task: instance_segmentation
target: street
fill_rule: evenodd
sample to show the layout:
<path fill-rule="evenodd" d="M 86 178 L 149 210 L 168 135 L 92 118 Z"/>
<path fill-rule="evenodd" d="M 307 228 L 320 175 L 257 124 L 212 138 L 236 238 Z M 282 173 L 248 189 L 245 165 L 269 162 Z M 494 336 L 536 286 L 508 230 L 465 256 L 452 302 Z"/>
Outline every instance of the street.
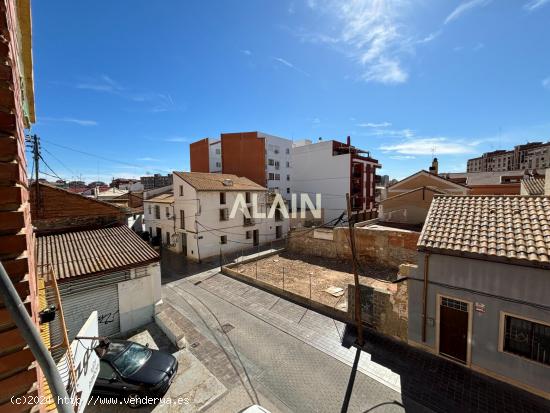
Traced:
<path fill-rule="evenodd" d="M 257 394 L 261 394 L 281 411 L 310 412 L 333 412 L 340 411 L 350 373 L 354 351 L 341 348 L 339 335 L 343 330 L 342 324 L 285 301 L 273 295 L 225 277 L 215 271 L 163 285 L 163 298 L 176 310 L 190 320 L 203 337 L 223 348 L 225 355 L 231 359 L 231 368 L 238 370 L 241 377 L 224 383 L 229 390 L 233 388 L 247 388 L 239 409 L 258 402 Z M 398 377 L 378 366 L 379 382 L 360 371 L 357 375 L 350 405 L 350 411 L 403 412 L 404 408 L 399 390 Z M 201 354 L 202 343 L 188 342 L 191 351 L 197 358 L 207 364 L 212 355 L 207 352 Z M 428 411 L 409 401 L 407 405 L 407 411 Z M 207 411 L 223 411 L 223 398 Z M 365 371 L 369 355 L 363 352 L 361 370 Z M 371 373 L 376 374 L 376 365 Z M 379 383 L 386 380 L 386 385 Z"/>

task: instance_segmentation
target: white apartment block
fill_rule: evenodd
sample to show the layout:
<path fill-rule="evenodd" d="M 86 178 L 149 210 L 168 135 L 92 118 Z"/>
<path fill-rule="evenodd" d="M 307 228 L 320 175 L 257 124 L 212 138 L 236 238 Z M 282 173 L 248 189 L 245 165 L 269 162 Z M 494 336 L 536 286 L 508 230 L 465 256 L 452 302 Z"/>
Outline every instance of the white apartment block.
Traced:
<path fill-rule="evenodd" d="M 374 218 L 377 207 L 375 199 L 375 183 L 376 169 L 381 167 L 377 160 L 370 157 L 369 153 L 351 146 L 349 136 L 346 143 L 331 140 L 314 143 L 308 140 L 296 142 L 293 151 L 293 169 L 292 192 L 298 194 L 308 194 L 313 202 L 317 193 L 321 194 L 321 206 L 324 216 L 324 222 L 328 222 L 337 218 L 347 209 L 346 198 L 346 193 L 350 193 L 352 210 L 356 213 L 361 214 L 364 219 Z"/>
<path fill-rule="evenodd" d="M 267 189 L 246 178 L 228 174 L 184 172 L 173 172 L 173 193 L 160 195 L 144 201 L 146 230 L 153 236 L 161 235 L 163 245 L 176 252 L 180 252 L 189 259 L 198 261 L 221 254 L 245 251 L 258 245 L 285 238 L 288 232 L 289 222 L 279 211 L 271 218 L 253 218 L 253 203 L 257 198 L 257 212 L 268 214 L 269 208 L 267 204 Z M 238 195 L 241 196 L 252 216 L 249 220 L 239 207 L 232 218 L 231 213 Z"/>

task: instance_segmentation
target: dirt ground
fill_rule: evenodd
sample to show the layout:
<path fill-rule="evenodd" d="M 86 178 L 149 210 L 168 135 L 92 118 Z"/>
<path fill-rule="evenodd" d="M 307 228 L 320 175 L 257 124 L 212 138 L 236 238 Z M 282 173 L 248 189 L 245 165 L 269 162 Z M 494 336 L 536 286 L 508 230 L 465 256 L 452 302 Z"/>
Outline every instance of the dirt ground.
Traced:
<path fill-rule="evenodd" d="M 347 284 L 353 284 L 353 274 L 350 262 L 306 256 L 285 252 L 256 261 L 239 265 L 233 269 L 246 276 L 265 282 L 311 299 L 318 302 L 331 306 L 343 311 L 347 311 Z M 393 292 L 397 290 L 396 285 L 384 280 L 392 280 L 396 278 L 397 270 L 384 267 L 362 264 L 360 270 L 360 283 L 366 285 Z M 325 290 L 335 286 L 334 295 Z"/>

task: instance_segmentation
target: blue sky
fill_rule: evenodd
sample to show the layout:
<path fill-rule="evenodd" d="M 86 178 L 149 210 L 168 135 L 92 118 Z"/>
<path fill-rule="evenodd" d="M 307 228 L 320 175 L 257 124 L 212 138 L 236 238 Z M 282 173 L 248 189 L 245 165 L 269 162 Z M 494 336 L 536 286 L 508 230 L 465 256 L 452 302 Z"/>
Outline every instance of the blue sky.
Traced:
<path fill-rule="evenodd" d="M 85 180 L 104 179 L 189 169 L 189 142 L 224 132 L 257 130 L 292 139 L 343 139 L 350 134 L 355 145 L 369 151 L 384 165 L 381 173 L 400 178 L 429 165 L 432 151 L 440 158 L 440 171 L 462 171 L 467 159 L 490 149 L 505 148 L 530 140 L 550 140 L 550 0 L 478 0 L 456 1 L 427 0 L 283 1 L 249 0 L 231 1 L 158 1 L 129 0 L 84 2 L 60 1 L 33 1 L 34 63 L 37 122 L 31 130 L 42 138 L 45 159 L 55 172 L 68 180 L 81 174 Z M 63 148 L 66 146 L 97 156 L 90 156 Z"/>

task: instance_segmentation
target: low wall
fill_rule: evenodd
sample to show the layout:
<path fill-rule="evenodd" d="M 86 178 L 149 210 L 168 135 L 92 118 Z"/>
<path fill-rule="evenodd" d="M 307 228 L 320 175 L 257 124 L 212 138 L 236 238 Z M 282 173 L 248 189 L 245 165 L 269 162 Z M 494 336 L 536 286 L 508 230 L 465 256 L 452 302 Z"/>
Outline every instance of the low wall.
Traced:
<path fill-rule="evenodd" d="M 360 227 L 355 228 L 356 249 L 359 262 L 375 262 L 388 267 L 397 268 L 403 263 L 417 264 L 417 253 L 416 246 L 420 233 L 413 231 L 394 229 L 377 225 L 362 228 Z M 287 248 L 288 252 L 338 259 L 351 259 L 351 250 L 349 244 L 349 228 L 339 227 L 332 229 L 321 228 L 313 230 L 296 229 L 291 232 L 289 238 Z"/>
<path fill-rule="evenodd" d="M 336 319 L 343 322 L 349 322 L 350 320 L 348 313 L 312 300 L 308 298 L 283 289 L 273 285 L 244 275 L 231 268 L 239 264 L 235 263 L 222 266 L 221 271 L 223 274 L 240 281 L 259 288 L 263 290 L 274 294 L 304 307 L 311 309 L 329 317 Z M 250 262 L 255 260 L 257 258 L 252 258 L 243 262 Z M 265 259 L 265 256 L 260 257 Z M 272 254 L 278 253 L 277 251 Z"/>
<path fill-rule="evenodd" d="M 381 333 L 388 335 L 407 341 L 408 321 L 407 296 L 407 281 L 402 281 L 395 284 L 397 288 L 396 292 L 383 290 L 363 285 L 360 286 L 361 308 L 361 316 L 363 323 L 368 324 Z M 350 318 L 354 318 L 354 302 L 355 286 L 351 284 L 348 287 L 348 313 Z"/>

